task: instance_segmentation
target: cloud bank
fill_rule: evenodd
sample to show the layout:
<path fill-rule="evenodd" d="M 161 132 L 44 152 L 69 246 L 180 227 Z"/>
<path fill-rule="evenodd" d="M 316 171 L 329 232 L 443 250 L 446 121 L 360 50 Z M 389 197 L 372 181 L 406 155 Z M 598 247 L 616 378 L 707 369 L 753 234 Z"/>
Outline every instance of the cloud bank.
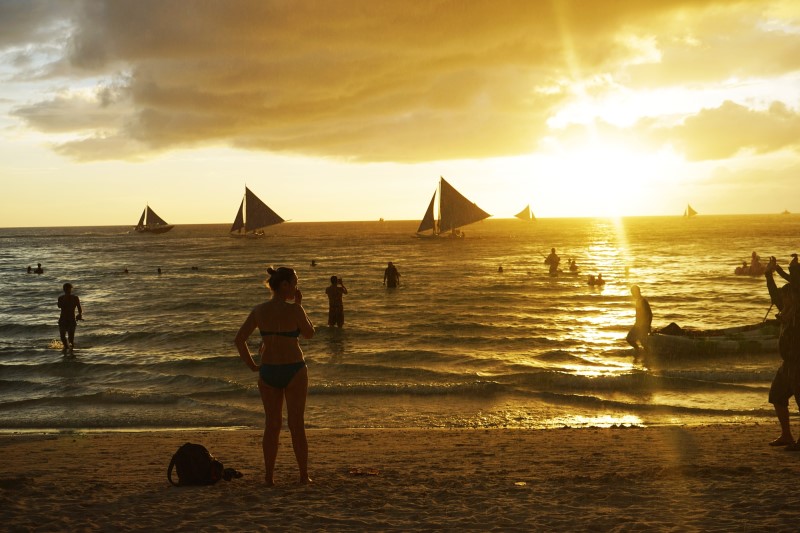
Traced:
<path fill-rule="evenodd" d="M 56 143 L 56 151 L 79 161 L 141 158 L 169 150 L 212 145 L 363 161 L 413 162 L 526 154 L 535 151 L 543 138 L 560 134 L 547 124 L 562 108 L 582 98 L 598 98 L 615 91 L 643 91 L 675 87 L 716 90 L 735 79 L 760 81 L 800 71 L 800 7 L 790 1 L 663 0 L 658 2 L 600 1 L 392 1 L 139 0 L 128 2 L 92 0 L 46 1 L 0 2 L 0 58 L 11 83 L 21 80 L 49 80 L 52 92 L 30 96 L 14 108 L 13 115 L 34 130 L 70 136 Z M 642 117 L 628 134 L 679 147 L 693 160 L 727 158 L 745 149 L 760 153 L 799 148 L 797 101 L 747 102 L 720 99 L 718 105 L 663 117 Z"/>

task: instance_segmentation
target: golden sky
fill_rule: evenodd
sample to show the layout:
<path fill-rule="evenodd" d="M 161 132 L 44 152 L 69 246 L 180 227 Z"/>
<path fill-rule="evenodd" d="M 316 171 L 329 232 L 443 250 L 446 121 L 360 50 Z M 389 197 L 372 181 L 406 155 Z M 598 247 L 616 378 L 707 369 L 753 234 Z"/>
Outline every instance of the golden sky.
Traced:
<path fill-rule="evenodd" d="M 529 202 L 537 217 L 681 214 L 688 202 L 702 214 L 800 212 L 800 5 L 799 1 L 649 0 L 393 1 L 79 0 L 0 0 L 0 181 L 3 191 L 0 227 L 134 224 L 147 201 L 165 220 L 175 223 L 231 222 L 246 184 L 284 218 L 296 221 L 421 218 L 440 175 L 495 217 L 510 217 Z"/>

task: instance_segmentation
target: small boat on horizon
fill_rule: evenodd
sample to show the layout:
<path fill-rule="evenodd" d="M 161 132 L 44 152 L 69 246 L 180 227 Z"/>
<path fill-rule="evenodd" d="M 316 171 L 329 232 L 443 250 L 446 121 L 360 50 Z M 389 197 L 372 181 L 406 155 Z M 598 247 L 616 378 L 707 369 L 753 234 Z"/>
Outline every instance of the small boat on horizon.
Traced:
<path fill-rule="evenodd" d="M 530 204 L 527 204 L 523 210 L 518 213 L 514 215 L 518 219 L 526 221 L 535 221 L 535 216 L 530 208 Z"/>
<path fill-rule="evenodd" d="M 695 216 L 698 214 L 697 211 L 692 208 L 691 205 L 687 204 L 687 208 L 684 212 L 683 216 L 687 218 Z"/>
<path fill-rule="evenodd" d="M 491 216 L 461 194 L 441 176 L 440 183 L 433 195 L 423 218 L 416 232 L 417 237 L 427 237 L 444 236 L 456 238 L 462 238 L 463 234 L 458 228 L 482 220 Z M 438 221 L 434 216 L 434 210 L 438 195 L 438 210 L 439 214 Z M 430 230 L 431 234 L 421 233 Z"/>
<path fill-rule="evenodd" d="M 158 234 L 167 232 L 174 228 L 174 225 L 169 224 L 159 216 L 147 205 L 146 206 L 134 230 L 136 233 L 147 233 Z"/>
<path fill-rule="evenodd" d="M 240 205 L 234 221 L 230 230 L 230 236 L 235 237 L 243 237 L 256 238 L 265 236 L 262 228 L 284 222 L 286 221 L 276 213 L 251 191 L 245 186 L 245 193 Z"/>

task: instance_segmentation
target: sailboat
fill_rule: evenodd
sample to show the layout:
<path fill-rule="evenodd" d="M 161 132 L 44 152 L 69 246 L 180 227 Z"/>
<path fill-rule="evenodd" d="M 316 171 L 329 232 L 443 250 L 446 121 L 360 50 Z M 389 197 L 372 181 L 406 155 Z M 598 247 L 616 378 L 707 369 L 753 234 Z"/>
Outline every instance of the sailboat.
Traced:
<path fill-rule="evenodd" d="M 536 219 L 533 213 L 530 208 L 530 206 L 528 203 L 523 210 L 513 216 L 519 219 L 526 221 L 531 221 Z"/>
<path fill-rule="evenodd" d="M 151 233 L 155 234 L 164 233 L 174 228 L 174 225 L 169 224 L 159 216 L 147 204 L 134 230 L 138 233 Z"/>
<path fill-rule="evenodd" d="M 260 237 L 264 235 L 262 228 L 284 222 L 285 220 L 278 215 L 250 190 L 245 186 L 245 194 L 239 207 L 236 217 L 230 230 L 230 235 L 234 237 Z"/>
<path fill-rule="evenodd" d="M 687 204 L 687 208 L 684 213 L 683 217 L 692 217 L 698 214 L 697 213 L 691 206 L 692 205 Z"/>
<path fill-rule="evenodd" d="M 434 192 L 425 214 L 417 230 L 417 236 L 438 236 L 443 234 L 452 237 L 463 237 L 463 233 L 457 228 L 482 220 L 491 216 L 461 194 L 441 176 L 438 190 Z M 438 221 L 433 217 L 438 193 L 438 208 L 439 216 Z M 431 235 L 421 233 L 429 230 L 433 231 Z"/>

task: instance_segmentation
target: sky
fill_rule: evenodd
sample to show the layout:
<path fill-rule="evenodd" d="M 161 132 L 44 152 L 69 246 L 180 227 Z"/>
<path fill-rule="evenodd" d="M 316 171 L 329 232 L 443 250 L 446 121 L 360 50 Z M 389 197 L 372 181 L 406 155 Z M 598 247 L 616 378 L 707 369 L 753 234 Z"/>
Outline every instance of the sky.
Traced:
<path fill-rule="evenodd" d="M 689 203 L 702 215 L 800 212 L 800 3 L 795 0 L 425 0 L 0 0 L 0 227 L 134 225 L 147 203 L 170 224 L 232 223 L 246 185 L 282 217 L 291 221 L 420 220 L 441 176 L 495 218 L 509 218 L 529 203 L 537 218 L 562 217 L 680 215 Z"/>

